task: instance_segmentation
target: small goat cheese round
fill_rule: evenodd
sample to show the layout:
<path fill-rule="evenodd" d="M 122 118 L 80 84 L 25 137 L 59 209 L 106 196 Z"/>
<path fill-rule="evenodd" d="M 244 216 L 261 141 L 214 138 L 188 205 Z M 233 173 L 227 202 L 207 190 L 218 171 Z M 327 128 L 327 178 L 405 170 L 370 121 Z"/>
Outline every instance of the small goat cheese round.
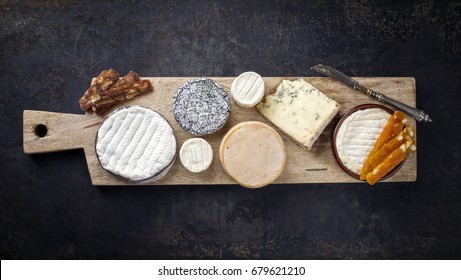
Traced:
<path fill-rule="evenodd" d="M 201 138 L 193 138 L 184 142 L 180 150 L 180 160 L 183 166 L 189 171 L 194 173 L 198 173 L 208 169 L 212 162 L 213 158 L 213 151 L 211 145 L 205 140 Z"/>
<path fill-rule="evenodd" d="M 260 75 L 254 72 L 244 72 L 237 77 L 233 82 L 231 88 L 231 94 L 235 102 L 239 105 L 243 107 L 250 108 L 255 106 L 261 101 L 264 96 L 265 89 L 265 85 L 264 81 Z"/>

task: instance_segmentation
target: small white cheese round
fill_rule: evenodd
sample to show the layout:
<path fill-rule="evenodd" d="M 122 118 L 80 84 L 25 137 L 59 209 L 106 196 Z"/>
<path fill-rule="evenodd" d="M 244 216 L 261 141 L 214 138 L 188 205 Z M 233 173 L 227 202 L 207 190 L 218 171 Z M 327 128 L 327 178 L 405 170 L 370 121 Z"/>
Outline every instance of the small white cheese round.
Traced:
<path fill-rule="evenodd" d="M 131 106 L 117 110 L 112 113 L 104 120 L 97 133 L 96 140 L 96 155 L 102 167 L 108 171 L 132 182 L 141 183 L 153 181 L 159 179 L 166 174 L 173 164 L 176 157 L 176 139 L 172 128 L 166 119 L 158 113 L 150 109 L 138 106 Z"/>
<path fill-rule="evenodd" d="M 265 85 L 264 81 L 260 75 L 254 72 L 244 72 L 237 77 L 233 82 L 231 88 L 231 94 L 235 102 L 239 105 L 243 107 L 250 108 L 255 106 L 261 101 L 264 96 L 265 89 Z"/>
<path fill-rule="evenodd" d="M 228 133 L 224 136 L 220 146 L 220 160 L 225 172 L 231 176 L 236 182 L 245 187 L 250 188 L 257 188 L 265 186 L 271 183 L 279 177 L 284 169 L 286 162 L 286 156 L 285 145 L 281 137 L 273 128 L 266 124 L 255 121 L 246 121 L 238 124 L 231 128 Z"/>
<path fill-rule="evenodd" d="M 189 171 L 194 173 L 198 173 L 208 169 L 212 162 L 213 158 L 213 151 L 211 145 L 205 140 L 201 138 L 193 138 L 184 142 L 180 150 L 180 160 L 183 166 Z"/>
<path fill-rule="evenodd" d="M 336 147 L 338 155 L 341 161 L 348 169 L 357 174 L 359 174 L 367 157 L 391 115 L 382 109 L 378 108 L 369 108 L 367 109 L 359 110 L 353 113 L 344 120 L 339 129 L 336 138 Z"/>

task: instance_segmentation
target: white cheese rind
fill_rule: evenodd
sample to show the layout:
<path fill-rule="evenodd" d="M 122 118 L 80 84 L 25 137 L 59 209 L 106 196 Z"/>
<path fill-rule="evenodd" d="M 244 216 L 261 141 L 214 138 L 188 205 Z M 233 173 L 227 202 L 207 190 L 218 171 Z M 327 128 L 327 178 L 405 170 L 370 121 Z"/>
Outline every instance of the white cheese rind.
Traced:
<path fill-rule="evenodd" d="M 198 173 L 208 169 L 212 162 L 213 158 L 213 151 L 211 145 L 205 140 L 201 138 L 192 138 L 184 142 L 179 152 L 181 164 L 189 171 L 194 173 Z"/>
<path fill-rule="evenodd" d="M 266 96 L 265 100 L 257 105 L 258 111 L 302 146 L 311 149 L 313 145 L 328 124 L 339 111 L 339 104 L 303 79 L 299 79 L 294 81 L 283 80 L 277 89 L 276 93 L 271 95 Z"/>
<path fill-rule="evenodd" d="M 133 182 L 144 182 L 156 180 L 163 177 L 172 165 L 176 156 L 176 139 L 172 128 L 166 119 L 158 113 L 150 109 L 138 106 L 132 106 L 117 110 L 110 114 L 103 122 L 98 131 L 96 139 L 96 154 L 102 167 L 112 173 Z"/>
<path fill-rule="evenodd" d="M 341 161 L 348 169 L 357 174 L 359 174 L 367 157 L 374 145 L 391 115 L 387 112 L 379 108 L 367 108 L 369 109 L 358 110 L 347 117 L 342 123 L 336 135 L 336 139 L 335 143 L 337 153 Z"/>
<path fill-rule="evenodd" d="M 243 107 L 250 108 L 256 106 L 261 100 L 264 96 L 265 89 L 265 85 L 264 81 L 260 75 L 254 72 L 244 72 L 237 77 L 233 82 L 231 88 L 231 94 L 235 102 L 239 105 Z"/>

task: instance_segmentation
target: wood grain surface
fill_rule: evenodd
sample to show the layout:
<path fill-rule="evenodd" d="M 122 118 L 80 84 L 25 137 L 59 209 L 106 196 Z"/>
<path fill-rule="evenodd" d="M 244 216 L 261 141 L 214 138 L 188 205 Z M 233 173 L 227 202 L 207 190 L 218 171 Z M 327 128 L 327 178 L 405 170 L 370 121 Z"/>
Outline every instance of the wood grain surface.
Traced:
<path fill-rule="evenodd" d="M 267 123 L 276 129 L 285 141 L 287 153 L 287 164 L 284 172 L 273 184 L 300 183 L 328 183 L 359 182 L 343 171 L 337 162 L 333 154 L 331 137 L 335 126 L 340 117 L 349 109 L 360 104 L 379 102 L 344 85 L 330 78 L 322 77 L 305 77 L 305 79 L 341 105 L 341 109 L 332 122 L 328 125 L 311 150 L 303 149 L 287 136 L 271 124 L 254 108 L 241 108 L 231 100 L 231 115 L 223 129 L 214 134 L 203 137 L 211 144 L 214 154 L 213 162 L 209 169 L 199 174 L 188 172 L 181 164 L 178 158 L 173 166 L 166 176 L 159 180 L 149 184 L 156 185 L 192 185 L 237 184 L 224 172 L 219 159 L 219 147 L 222 138 L 230 128 L 240 122 L 252 120 Z M 82 115 L 25 110 L 23 114 L 23 140 L 24 152 L 28 154 L 62 151 L 83 148 L 87 162 L 90 176 L 93 185 L 130 185 L 132 184 L 114 176 L 101 167 L 96 157 L 95 150 L 95 135 L 103 118 L 93 114 Z M 154 92 L 134 99 L 117 106 L 136 105 L 148 107 L 157 111 L 168 119 L 176 134 L 178 143 L 178 150 L 186 140 L 193 137 L 182 129 L 174 119 L 172 111 L 172 99 L 176 91 L 180 86 L 191 78 L 187 77 L 157 77 L 148 79 L 153 83 Z M 411 106 L 416 106 L 416 94 L 415 79 L 411 77 L 363 77 L 355 79 L 365 86 L 383 93 L 388 96 Z M 412 153 L 408 158 L 399 172 L 385 181 L 394 182 L 415 181 L 417 174 L 416 153 Z M 275 93 L 277 87 L 283 79 L 296 79 L 292 77 L 264 77 L 266 88 L 265 94 Z M 234 77 L 214 77 L 213 79 L 223 86 L 230 95 L 230 88 Z M 47 127 L 47 134 L 43 137 L 36 136 L 36 127 L 41 124 Z M 409 124 L 416 128 L 415 120 L 411 118 Z M 76 96 L 74 101 L 78 102 L 80 96 Z"/>

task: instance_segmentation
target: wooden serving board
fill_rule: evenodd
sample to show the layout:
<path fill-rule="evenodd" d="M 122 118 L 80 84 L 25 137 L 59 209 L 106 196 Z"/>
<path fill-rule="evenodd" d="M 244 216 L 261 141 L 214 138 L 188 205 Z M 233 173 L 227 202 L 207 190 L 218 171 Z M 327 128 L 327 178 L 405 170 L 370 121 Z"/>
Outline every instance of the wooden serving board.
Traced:
<path fill-rule="evenodd" d="M 367 96 L 355 91 L 340 83 L 330 78 L 322 77 L 305 77 L 305 79 L 341 105 L 341 109 L 332 122 L 328 125 L 311 150 L 303 149 L 287 136 L 271 124 L 254 108 L 241 108 L 231 100 L 231 112 L 230 117 L 223 129 L 214 134 L 204 137 L 212 146 L 214 153 L 214 159 L 210 168 L 202 173 L 196 174 L 187 171 L 181 164 L 178 158 L 166 176 L 150 184 L 155 185 L 183 185 L 236 184 L 224 171 L 220 163 L 218 152 L 221 140 L 227 131 L 239 122 L 251 120 L 268 123 L 278 131 L 286 144 L 287 158 L 287 165 L 281 176 L 274 182 L 275 184 L 296 183 L 326 183 L 359 182 L 343 171 L 335 159 L 332 148 L 332 134 L 337 121 L 346 111 L 355 106 L 367 103 L 380 103 Z M 103 118 L 93 114 L 70 114 L 25 110 L 23 117 L 23 140 L 24 152 L 28 154 L 63 151 L 83 148 L 86 158 L 92 183 L 96 185 L 129 185 L 132 184 L 116 177 L 103 169 L 96 158 L 95 149 L 95 135 Z M 174 119 L 172 111 L 172 99 L 178 88 L 191 78 L 187 77 L 157 77 L 148 79 L 153 83 L 154 92 L 126 102 L 118 107 L 129 105 L 138 105 L 148 107 L 157 111 L 168 119 L 176 134 L 178 151 L 182 144 L 188 139 L 193 137 L 181 128 Z M 390 97 L 412 106 L 416 106 L 416 96 L 415 79 L 411 77 L 367 77 L 355 79 L 365 86 L 384 93 Z M 412 153 L 408 158 L 401 169 L 386 181 L 395 182 L 415 181 L 417 173 L 416 166 L 416 153 Z M 292 77 L 265 77 L 266 95 L 274 92 L 283 79 L 297 79 Z M 211 78 L 223 86 L 229 94 L 234 77 L 217 77 Z M 41 124 L 47 127 L 47 134 L 43 138 L 36 135 L 36 127 Z M 410 119 L 410 124 L 416 129 L 415 119 Z M 74 101 L 78 102 L 80 96 L 76 96 Z"/>

